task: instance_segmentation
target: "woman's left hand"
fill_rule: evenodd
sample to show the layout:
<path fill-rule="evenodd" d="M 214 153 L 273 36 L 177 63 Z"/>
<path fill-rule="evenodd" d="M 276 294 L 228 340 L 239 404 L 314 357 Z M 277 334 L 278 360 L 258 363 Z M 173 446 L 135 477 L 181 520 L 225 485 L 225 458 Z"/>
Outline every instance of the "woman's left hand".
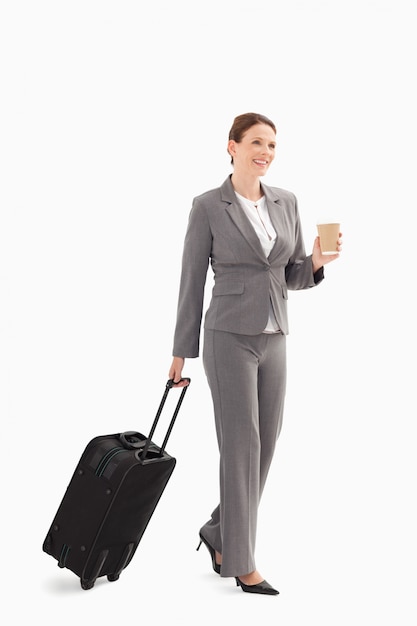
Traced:
<path fill-rule="evenodd" d="M 339 238 L 337 242 L 337 254 L 329 255 L 323 255 L 321 251 L 320 242 L 320 238 L 317 236 L 314 241 L 312 256 L 313 273 L 314 273 L 323 266 L 328 263 L 338 258 L 340 253 L 342 249 L 342 233 L 339 233 Z"/>

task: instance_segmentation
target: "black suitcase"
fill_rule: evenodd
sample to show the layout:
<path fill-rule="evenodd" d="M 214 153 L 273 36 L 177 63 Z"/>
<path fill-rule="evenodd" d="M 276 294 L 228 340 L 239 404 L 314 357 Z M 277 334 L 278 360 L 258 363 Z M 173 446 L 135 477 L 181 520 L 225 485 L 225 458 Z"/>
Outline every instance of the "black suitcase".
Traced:
<path fill-rule="evenodd" d="M 98 577 L 107 576 L 108 581 L 115 581 L 131 560 L 174 469 L 177 460 L 164 450 L 188 386 L 183 387 L 161 447 L 151 441 L 173 381 L 168 379 L 164 393 L 148 436 L 132 431 L 116 434 L 96 437 L 88 443 L 76 468 L 43 544 L 43 551 L 57 560 L 59 567 L 69 569 L 80 578 L 81 587 L 86 590 L 93 587 Z"/>

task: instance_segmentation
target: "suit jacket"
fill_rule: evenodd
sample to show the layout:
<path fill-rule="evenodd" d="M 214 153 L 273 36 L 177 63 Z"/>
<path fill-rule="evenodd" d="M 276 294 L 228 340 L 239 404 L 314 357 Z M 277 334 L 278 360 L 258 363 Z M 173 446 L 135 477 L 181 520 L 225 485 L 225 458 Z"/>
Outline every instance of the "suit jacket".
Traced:
<path fill-rule="evenodd" d="M 296 199 L 293 193 L 283 189 L 261 185 L 271 220 L 277 235 L 275 244 L 267 258 L 257 235 L 243 210 L 235 193 L 229 176 L 221 187 L 206 192 L 194 198 L 185 237 L 174 340 L 173 355 L 190 358 L 198 356 L 205 286 L 209 261 L 214 273 L 214 283 L 211 300 L 205 316 L 204 324 L 205 328 L 249 335 L 261 334 L 267 324 L 270 300 L 280 329 L 284 334 L 288 334 L 287 299 L 287 290 L 310 288 L 322 281 L 323 270 L 313 275 L 311 255 L 306 257 Z"/>

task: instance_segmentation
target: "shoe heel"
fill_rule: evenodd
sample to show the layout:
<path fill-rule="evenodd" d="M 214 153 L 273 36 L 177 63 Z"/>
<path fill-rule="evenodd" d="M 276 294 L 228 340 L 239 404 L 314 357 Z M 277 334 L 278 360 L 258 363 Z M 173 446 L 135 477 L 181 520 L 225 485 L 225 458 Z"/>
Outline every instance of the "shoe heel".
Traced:
<path fill-rule="evenodd" d="M 200 541 L 196 549 L 197 552 L 201 546 L 203 542 L 206 546 L 209 552 L 211 558 L 213 570 L 218 574 L 220 574 L 220 571 L 221 565 L 217 563 L 216 562 L 215 550 L 208 543 L 202 536 L 200 533 Z"/>
<path fill-rule="evenodd" d="M 200 541 L 196 549 L 196 551 L 200 551 L 199 550 L 202 544 L 202 540 L 200 538 Z"/>

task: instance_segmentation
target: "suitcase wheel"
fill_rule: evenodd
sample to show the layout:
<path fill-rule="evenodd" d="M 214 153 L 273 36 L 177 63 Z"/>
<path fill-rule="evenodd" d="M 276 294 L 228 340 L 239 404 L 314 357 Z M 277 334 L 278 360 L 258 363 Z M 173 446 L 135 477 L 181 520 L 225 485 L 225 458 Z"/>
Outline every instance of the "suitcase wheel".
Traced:
<path fill-rule="evenodd" d="M 107 577 L 108 581 L 113 582 L 118 580 L 120 576 L 120 575 L 115 573 L 113 574 L 109 574 Z"/>
<path fill-rule="evenodd" d="M 95 583 L 95 581 L 88 581 L 81 579 L 80 582 L 81 586 L 83 590 L 88 590 L 93 588 Z"/>

